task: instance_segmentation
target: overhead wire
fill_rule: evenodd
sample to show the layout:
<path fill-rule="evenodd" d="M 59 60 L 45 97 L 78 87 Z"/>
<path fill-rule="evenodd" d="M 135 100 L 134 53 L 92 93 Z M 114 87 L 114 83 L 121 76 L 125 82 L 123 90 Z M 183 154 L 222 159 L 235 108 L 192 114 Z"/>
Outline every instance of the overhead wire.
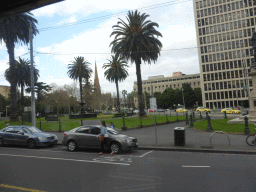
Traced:
<path fill-rule="evenodd" d="M 80 24 L 91 22 L 108 18 L 113 16 L 122 15 L 127 13 L 127 11 L 121 11 L 123 12 L 101 16 L 89 19 L 83 20 L 76 22 L 65 24 L 59 25 L 57 26 L 47 27 L 39 29 L 37 30 L 41 31 L 45 31 L 49 30 L 56 29 L 63 27 L 67 27 Z M 172 5 L 177 4 L 188 2 L 190 2 L 190 0 L 185 0 L 187 1 L 175 2 L 169 2 L 158 4 L 153 5 L 141 8 L 138 9 L 140 10 L 145 10 L 158 8 Z"/>

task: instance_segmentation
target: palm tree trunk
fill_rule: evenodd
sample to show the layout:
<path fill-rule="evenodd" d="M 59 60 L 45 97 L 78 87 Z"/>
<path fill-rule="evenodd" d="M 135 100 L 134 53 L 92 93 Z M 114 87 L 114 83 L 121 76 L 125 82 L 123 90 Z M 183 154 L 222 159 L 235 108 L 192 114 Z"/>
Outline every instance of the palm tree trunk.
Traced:
<path fill-rule="evenodd" d="M 119 96 L 119 92 L 118 79 L 115 79 L 116 86 L 117 94 L 117 103 L 118 109 L 118 113 L 120 113 L 120 105 Z"/>
<path fill-rule="evenodd" d="M 12 121 L 18 121 L 17 107 L 16 98 L 16 90 L 17 82 L 16 78 L 13 77 L 11 80 L 11 100 L 10 105 L 11 110 L 10 119 Z M 14 42 L 11 40 L 7 41 L 6 43 L 9 56 L 10 70 L 12 73 L 15 69 L 15 65 L 14 48 Z"/>
<path fill-rule="evenodd" d="M 25 85 L 21 84 L 21 106 L 20 110 L 21 114 L 22 115 L 24 111 L 24 86 Z"/>
<path fill-rule="evenodd" d="M 141 62 L 141 59 L 137 59 L 136 62 L 136 72 L 137 78 L 138 94 L 138 98 L 139 110 L 139 114 L 140 116 L 144 116 L 145 114 L 143 102 L 142 87 L 141 72 L 140 66 Z"/>
<path fill-rule="evenodd" d="M 83 78 L 79 77 L 80 90 L 80 94 L 81 104 L 80 102 L 81 108 L 81 115 L 83 112 L 83 104 L 82 91 L 82 79 Z"/>

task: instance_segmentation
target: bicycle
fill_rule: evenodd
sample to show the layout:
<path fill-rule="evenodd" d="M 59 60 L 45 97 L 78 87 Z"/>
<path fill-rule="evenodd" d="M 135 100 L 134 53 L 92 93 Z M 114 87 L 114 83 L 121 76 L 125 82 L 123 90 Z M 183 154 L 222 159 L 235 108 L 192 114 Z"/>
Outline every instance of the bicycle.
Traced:
<path fill-rule="evenodd" d="M 251 146 L 255 146 L 256 144 L 256 133 L 255 133 L 248 135 L 246 139 L 246 143 Z M 253 125 L 256 126 L 256 124 Z"/>

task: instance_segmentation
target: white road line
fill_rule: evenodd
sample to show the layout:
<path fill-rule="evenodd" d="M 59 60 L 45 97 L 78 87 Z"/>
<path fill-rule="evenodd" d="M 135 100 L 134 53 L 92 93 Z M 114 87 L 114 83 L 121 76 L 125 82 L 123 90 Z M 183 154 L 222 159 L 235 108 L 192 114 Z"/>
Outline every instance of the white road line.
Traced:
<path fill-rule="evenodd" d="M 122 165 L 129 165 L 131 164 L 123 163 L 119 163 L 107 162 L 97 161 L 83 160 L 73 159 L 57 158 L 48 157 L 32 156 L 19 155 L 5 154 L 0 154 L 0 156 L 5 156 L 18 157 L 33 158 L 43 159 L 54 160 L 72 161 L 82 162 L 95 163 L 111 164 Z"/>
<path fill-rule="evenodd" d="M 143 157 L 148 154 L 154 151 L 149 151 L 151 152 L 148 152 L 138 157 Z"/>
<path fill-rule="evenodd" d="M 182 167 L 196 168 L 203 168 L 207 167 L 208 168 L 212 166 L 196 166 L 186 165 L 182 165 Z"/>

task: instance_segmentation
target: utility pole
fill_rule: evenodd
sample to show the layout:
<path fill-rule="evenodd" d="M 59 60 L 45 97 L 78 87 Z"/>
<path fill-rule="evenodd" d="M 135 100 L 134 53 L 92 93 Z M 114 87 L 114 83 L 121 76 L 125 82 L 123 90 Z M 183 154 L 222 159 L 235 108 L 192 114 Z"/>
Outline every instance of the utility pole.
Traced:
<path fill-rule="evenodd" d="M 34 88 L 34 75 L 33 58 L 33 36 L 32 27 L 32 23 L 30 23 L 29 35 L 30 43 L 30 62 L 31 66 L 30 68 L 31 84 L 31 114 L 32 122 L 32 126 L 36 126 L 35 117 L 36 113 L 35 115 L 35 105 Z"/>

